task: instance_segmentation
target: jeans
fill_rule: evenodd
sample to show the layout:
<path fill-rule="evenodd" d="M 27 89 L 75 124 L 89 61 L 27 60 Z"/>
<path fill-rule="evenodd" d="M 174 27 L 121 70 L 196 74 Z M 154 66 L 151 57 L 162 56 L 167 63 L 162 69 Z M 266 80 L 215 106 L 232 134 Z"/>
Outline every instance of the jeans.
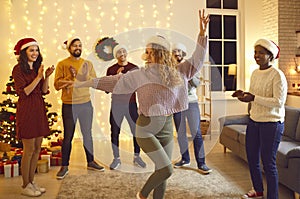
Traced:
<path fill-rule="evenodd" d="M 64 137 L 62 145 L 62 166 L 69 166 L 70 155 L 72 147 L 72 141 L 74 134 L 77 118 L 79 121 L 80 127 L 83 138 L 83 143 L 86 156 L 87 162 L 90 162 L 94 160 L 93 152 L 93 148 L 92 131 L 91 133 L 93 114 L 93 107 L 90 101 L 82 104 L 62 104 L 62 114 L 64 130 Z"/>
<path fill-rule="evenodd" d="M 199 107 L 197 102 L 193 102 L 195 103 L 189 103 L 188 108 L 187 110 L 177 113 L 174 114 L 173 117 L 178 137 L 178 144 L 179 142 L 180 151 L 182 155 L 182 160 L 187 161 L 185 162 L 190 162 L 190 157 L 188 149 L 188 142 L 186 130 L 186 118 L 190 129 L 193 140 L 194 152 L 198 168 L 202 165 L 205 164 L 205 155 L 203 141 L 200 126 L 200 112 Z"/>
<path fill-rule="evenodd" d="M 140 115 L 137 121 L 136 134 L 138 143 L 143 150 L 155 164 L 155 171 L 150 176 L 147 180 L 142 189 L 141 192 L 144 197 L 148 197 L 149 193 L 153 190 L 153 199 L 163 199 L 165 192 L 167 184 L 167 180 L 171 175 L 173 171 L 173 168 L 171 160 L 174 142 L 173 137 L 173 131 L 172 116 L 158 116 L 148 117 Z"/>
<path fill-rule="evenodd" d="M 254 189 L 257 192 L 263 192 L 263 183 L 262 174 L 260 166 L 260 155 L 262 162 L 265 173 L 267 184 L 267 199 L 278 199 L 278 173 L 276 165 L 276 155 L 281 138 L 284 128 L 284 123 L 278 122 L 256 122 L 251 119 L 247 126 L 246 135 L 246 150 L 249 168 L 250 170 L 251 178 Z"/>
<path fill-rule="evenodd" d="M 111 107 L 110 116 L 111 134 L 111 138 L 113 154 L 114 158 L 116 158 L 120 157 L 119 152 L 119 139 L 120 129 L 122 122 L 124 118 L 125 117 L 129 125 L 131 132 L 133 136 L 134 151 L 135 155 L 139 155 L 140 152 L 140 148 L 136 141 L 135 132 L 136 126 L 135 128 L 137 118 L 138 118 L 137 108 L 137 104 L 135 102 L 133 103 L 112 103 Z"/>

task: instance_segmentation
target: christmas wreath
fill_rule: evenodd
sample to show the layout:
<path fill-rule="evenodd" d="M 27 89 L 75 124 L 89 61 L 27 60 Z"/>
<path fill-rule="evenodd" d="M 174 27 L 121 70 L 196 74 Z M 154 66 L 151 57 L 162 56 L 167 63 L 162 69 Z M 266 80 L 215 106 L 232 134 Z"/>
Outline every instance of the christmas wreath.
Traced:
<path fill-rule="evenodd" d="M 97 41 L 95 48 L 96 55 L 101 59 L 105 61 L 108 61 L 113 59 L 114 58 L 113 54 L 113 50 L 116 45 L 118 45 L 118 43 L 111 37 L 112 38 L 107 37 L 105 37 Z"/>

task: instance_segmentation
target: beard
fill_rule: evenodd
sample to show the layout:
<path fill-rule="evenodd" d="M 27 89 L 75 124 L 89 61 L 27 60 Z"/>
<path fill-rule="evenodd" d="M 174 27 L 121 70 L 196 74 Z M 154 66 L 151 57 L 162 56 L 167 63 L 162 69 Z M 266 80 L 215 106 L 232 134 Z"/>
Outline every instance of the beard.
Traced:
<path fill-rule="evenodd" d="M 179 64 L 183 59 L 183 57 L 181 56 L 176 56 L 176 59 Z"/>
<path fill-rule="evenodd" d="M 81 50 L 76 50 L 70 54 L 75 57 L 80 57 L 81 55 Z"/>

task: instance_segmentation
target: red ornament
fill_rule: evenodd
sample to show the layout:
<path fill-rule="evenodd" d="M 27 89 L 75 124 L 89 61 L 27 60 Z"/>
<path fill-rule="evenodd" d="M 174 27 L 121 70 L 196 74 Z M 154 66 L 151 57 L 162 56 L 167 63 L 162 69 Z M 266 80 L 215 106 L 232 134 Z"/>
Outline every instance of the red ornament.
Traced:
<path fill-rule="evenodd" d="M 6 89 L 7 92 L 11 92 L 11 86 L 7 86 Z"/>
<path fill-rule="evenodd" d="M 9 119 L 10 121 L 14 121 L 15 120 L 15 116 L 14 115 L 10 115 Z"/>

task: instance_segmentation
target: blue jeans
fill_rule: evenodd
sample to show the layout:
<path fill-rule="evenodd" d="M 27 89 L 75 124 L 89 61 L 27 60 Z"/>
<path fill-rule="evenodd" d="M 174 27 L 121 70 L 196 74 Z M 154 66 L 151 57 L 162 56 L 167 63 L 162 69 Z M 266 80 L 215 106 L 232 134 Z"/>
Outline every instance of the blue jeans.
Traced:
<path fill-rule="evenodd" d="M 256 122 L 251 119 L 247 126 L 246 135 L 246 148 L 248 163 L 250 171 L 252 183 L 255 191 L 258 192 L 263 192 L 263 183 L 262 174 L 260 166 L 260 155 L 262 162 L 265 173 L 267 184 L 267 199 L 278 199 L 278 173 L 276 165 L 276 156 L 279 144 L 283 133 L 284 127 L 284 123 L 278 122 Z"/>
<path fill-rule="evenodd" d="M 124 118 L 125 117 L 129 125 L 131 132 L 133 136 L 134 151 L 135 155 L 139 155 L 140 151 L 140 147 L 137 143 L 135 135 L 136 123 L 136 121 L 138 117 L 137 108 L 137 104 L 134 102 L 130 103 L 112 103 L 111 108 L 110 116 L 111 134 L 111 138 L 113 154 L 114 158 L 116 158 L 120 157 L 119 152 L 119 139 L 120 129 L 122 122 Z"/>
<path fill-rule="evenodd" d="M 62 104 L 62 115 L 64 130 L 64 137 L 62 145 L 62 166 L 69 166 L 70 155 L 72 147 L 72 141 L 74 134 L 77 119 L 79 120 L 81 132 L 83 136 L 83 143 L 86 156 L 87 162 L 90 162 L 94 160 L 93 151 L 93 143 L 91 130 L 92 126 L 93 112 L 93 107 L 90 101 L 82 104 Z"/>
<path fill-rule="evenodd" d="M 198 169 L 201 165 L 205 164 L 205 155 L 203 141 L 200 126 L 200 112 L 199 107 L 197 102 L 193 102 L 195 103 L 189 103 L 188 108 L 187 110 L 177 113 L 173 114 L 173 117 L 178 137 L 178 141 L 180 149 L 180 151 L 182 155 L 182 160 L 187 161 L 185 162 L 190 162 L 190 157 L 188 149 L 188 141 L 186 133 L 186 118 L 190 129 L 193 140 L 194 152 L 197 163 Z"/>

